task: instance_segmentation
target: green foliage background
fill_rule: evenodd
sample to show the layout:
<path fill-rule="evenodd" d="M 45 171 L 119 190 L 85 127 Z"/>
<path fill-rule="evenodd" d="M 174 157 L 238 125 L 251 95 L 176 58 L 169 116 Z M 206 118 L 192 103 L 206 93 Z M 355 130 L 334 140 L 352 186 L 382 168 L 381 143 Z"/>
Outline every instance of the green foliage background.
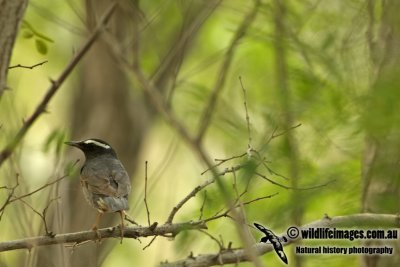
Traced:
<path fill-rule="evenodd" d="M 374 81 L 370 47 L 366 36 L 369 20 L 365 1 L 323 1 L 309 0 L 287 2 L 286 27 L 287 84 L 290 91 L 290 111 L 282 104 L 276 78 L 274 16 L 273 2 L 262 1 L 257 17 L 237 48 L 205 142 L 208 153 L 214 158 L 226 158 L 246 152 L 248 139 L 240 76 L 245 87 L 251 124 L 252 146 L 258 150 L 271 169 L 289 180 L 272 174 L 262 165 L 257 170 L 277 182 L 290 186 L 290 158 L 285 135 L 266 141 L 275 129 L 278 133 L 288 130 L 282 127 L 285 113 L 291 111 L 295 124 L 302 125 L 290 131 L 297 144 L 300 187 L 309 187 L 329 183 L 322 188 L 297 191 L 300 203 L 293 203 L 293 191 L 276 186 L 252 174 L 251 167 L 242 169 L 237 175 L 240 189 L 244 189 L 250 178 L 249 192 L 244 196 L 244 201 L 279 192 L 278 196 L 253 203 L 245 207 L 248 222 L 260 222 L 277 233 L 285 232 L 292 223 L 292 211 L 299 207 L 302 211 L 301 222 L 306 223 L 322 218 L 326 214 L 334 216 L 361 212 L 362 179 L 361 175 L 366 131 L 371 121 L 385 125 L 385 119 L 396 112 L 399 89 L 382 96 L 370 96 L 370 89 Z M 48 79 L 59 74 L 85 37 L 85 27 L 82 20 L 84 9 L 80 1 L 46 1 L 30 1 L 13 53 L 12 64 L 32 65 L 48 59 L 45 65 L 32 69 L 10 69 L 8 85 L 11 89 L 2 96 L 0 106 L 0 147 L 4 146 L 21 126 L 21 120 L 31 113 L 49 86 Z M 171 101 L 171 107 L 179 119 L 190 129 L 197 129 L 199 119 L 216 79 L 226 50 L 240 22 L 252 7 L 252 1 L 224 1 L 204 24 L 182 63 Z M 77 156 L 67 156 L 62 142 L 69 138 L 71 124 L 69 116 L 74 105 L 71 101 L 80 73 L 79 67 L 52 101 L 47 111 L 33 127 L 8 164 L 0 168 L 0 185 L 13 185 L 18 172 L 21 192 L 35 189 L 51 177 L 58 178 Z M 158 119 L 152 126 L 141 153 L 141 162 L 148 160 L 150 164 L 149 186 L 149 200 L 152 220 L 163 222 L 171 209 L 184 195 L 209 176 L 200 174 L 205 168 L 171 128 Z M 219 249 L 216 243 L 200 232 L 184 232 L 171 241 L 159 237 L 146 251 L 141 249 L 151 240 L 125 240 L 122 246 L 117 245 L 107 256 L 102 266 L 152 266 L 166 259 L 170 261 L 186 257 L 190 253 L 215 253 Z M 141 8 L 151 20 L 149 27 L 143 30 L 141 55 L 144 71 L 151 73 L 168 47 L 174 29 L 182 23 L 182 8 L 191 5 L 183 1 L 142 1 Z M 13 203 L 6 211 L 0 222 L 2 230 L 0 241 L 42 234 L 41 219 L 20 203 Z M 146 224 L 146 215 L 143 202 L 143 167 L 134 172 L 131 213 L 139 223 Z M 359 259 L 355 256 L 322 256 L 301 257 L 306 266 L 357 266 Z M 222 237 L 226 246 L 231 240 L 235 248 L 242 244 L 230 219 L 224 218 L 208 225 L 210 234 Z M 204 217 L 211 215 L 225 205 L 218 188 L 214 186 L 207 189 Z M 204 197 L 203 192 L 189 203 L 178 216 L 178 221 L 197 220 Z M 29 252 L 8 252 L 0 254 L 0 266 L 12 266 L 20 255 L 27 258 L 25 265 L 29 265 Z M 45 207 L 48 194 L 53 188 L 28 199 L 39 211 Z M 263 261 L 270 266 L 282 264 L 273 253 L 262 257 Z M 382 9 L 376 4 L 374 31 L 378 31 Z M 233 175 L 226 175 L 223 180 L 227 189 L 232 190 Z M 249 162 L 245 157 L 223 165 L 228 167 Z M 292 262 L 294 246 L 284 248 Z M 375 118 L 369 112 L 373 107 L 381 110 Z M 132 86 L 133 94 L 142 94 L 136 86 Z M 6 190 L 1 190 L 0 200 L 6 197 Z M 259 239 L 259 232 L 253 231 L 255 238 Z M 252 266 L 246 262 L 239 266 Z"/>

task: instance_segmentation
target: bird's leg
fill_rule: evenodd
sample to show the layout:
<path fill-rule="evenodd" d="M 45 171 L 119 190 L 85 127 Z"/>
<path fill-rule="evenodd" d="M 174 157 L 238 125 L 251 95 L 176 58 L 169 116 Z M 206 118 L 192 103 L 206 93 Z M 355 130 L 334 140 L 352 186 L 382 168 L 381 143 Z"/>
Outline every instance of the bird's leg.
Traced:
<path fill-rule="evenodd" d="M 122 244 L 122 242 L 124 234 L 124 218 L 125 212 L 123 210 L 119 210 L 121 211 L 118 211 L 120 215 L 121 222 L 120 229 L 121 239 L 120 243 Z"/>
<path fill-rule="evenodd" d="M 92 227 L 92 230 L 95 231 L 97 236 L 100 241 L 101 239 L 101 235 L 99 231 L 98 230 L 98 226 L 100 222 L 101 217 L 103 213 L 102 212 L 98 212 L 95 223 Z"/>

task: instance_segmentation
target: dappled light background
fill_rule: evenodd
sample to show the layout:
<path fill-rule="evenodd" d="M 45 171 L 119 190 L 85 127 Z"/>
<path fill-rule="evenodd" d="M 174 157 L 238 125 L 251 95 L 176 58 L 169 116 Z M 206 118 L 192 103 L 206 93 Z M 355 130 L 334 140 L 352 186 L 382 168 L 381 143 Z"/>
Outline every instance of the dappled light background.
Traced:
<path fill-rule="evenodd" d="M 221 165 L 220 170 L 241 165 L 241 170 L 221 176 L 223 186 L 233 192 L 234 177 L 241 192 L 246 189 L 242 202 L 275 195 L 244 206 L 247 224 L 258 222 L 278 233 L 284 233 L 289 226 L 305 224 L 329 216 L 346 215 L 362 212 L 399 213 L 399 122 L 398 103 L 400 98 L 398 66 L 400 35 L 397 15 L 400 8 L 393 0 L 383 4 L 368 0 L 342 1 L 214 1 L 118 1 L 119 5 L 106 29 L 51 101 L 45 112 L 32 127 L 12 155 L 0 168 L 0 186 L 13 187 L 18 181 L 15 196 L 23 195 L 65 175 L 64 179 L 20 201 L 11 202 L 0 216 L 0 242 L 45 234 L 43 221 L 35 211 L 42 212 L 47 206 L 46 221 L 55 234 L 91 229 L 96 213 L 83 199 L 78 176 L 84 158 L 82 153 L 67 148 L 62 142 L 94 137 L 104 139 L 115 148 L 132 179 L 129 214 L 139 225 L 148 225 L 144 202 L 145 162 L 148 161 L 147 194 L 151 222 L 164 223 L 174 206 L 194 188 L 212 176 L 198 154 L 159 113 L 132 69 L 138 66 L 163 97 L 167 107 L 193 136 L 198 136 L 211 159 L 225 159 L 244 154 Z M 18 34 L 10 66 L 19 64 L 28 66 L 47 61 L 34 69 L 14 68 L 9 70 L 7 84 L 9 88 L 0 98 L 0 150 L 9 142 L 43 97 L 52 80 L 58 76 L 95 27 L 111 1 L 65 1 L 31 0 Z M 219 253 L 219 243 L 200 231 L 186 231 L 173 238 L 158 237 L 147 247 L 152 238 L 124 239 L 121 246 L 119 240 L 105 239 L 100 244 L 92 242 L 71 248 L 59 245 L 0 253 L 0 266 L 156 266 L 161 262 L 183 259 L 191 254 Z M 178 213 L 174 222 L 184 222 L 212 216 L 227 205 L 219 187 L 214 184 L 197 194 Z M 296 256 L 292 245 L 284 248 L 290 261 L 302 266 L 355 266 L 366 260 L 359 256 L 327 255 Z M 207 224 L 208 232 L 227 247 L 231 241 L 233 247 L 244 247 L 232 218 L 223 217 Z M 275 254 L 270 253 L 259 258 L 268 266 L 282 264 Z M 118 225 L 118 215 L 107 214 L 102 227 Z M 0 188 L 0 207 L 10 191 Z M 383 266 L 395 266 L 394 256 Z M 216 108 L 204 112 L 214 99 Z M 255 241 L 261 234 L 251 228 Z M 273 184 L 263 176 L 285 187 Z M 250 262 L 238 266 L 253 266 Z M 257 152 L 248 151 L 249 145 Z"/>

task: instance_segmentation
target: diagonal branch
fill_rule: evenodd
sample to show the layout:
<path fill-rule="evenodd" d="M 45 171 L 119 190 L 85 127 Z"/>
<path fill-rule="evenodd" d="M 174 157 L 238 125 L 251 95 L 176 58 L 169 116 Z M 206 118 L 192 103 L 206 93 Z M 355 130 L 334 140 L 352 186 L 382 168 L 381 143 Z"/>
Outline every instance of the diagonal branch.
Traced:
<path fill-rule="evenodd" d="M 166 223 L 172 223 L 173 220 L 177 212 L 181 209 L 183 205 L 193 197 L 199 192 L 209 185 L 215 182 L 214 178 L 209 180 L 207 180 L 202 184 L 197 186 L 173 208 L 169 215 L 167 220 Z"/>
<path fill-rule="evenodd" d="M 48 104 L 52 98 L 72 71 L 81 60 L 83 57 L 89 50 L 104 28 L 104 26 L 111 16 L 117 5 L 117 3 L 113 2 L 104 14 L 96 28 L 83 46 L 78 52 L 72 59 L 57 79 L 51 82 L 51 84 L 45 95 L 34 111 L 29 118 L 25 121 L 20 129 L 15 136 L 6 146 L 0 153 L 0 167 L 3 162 L 11 156 L 14 150 L 40 115 L 45 112 Z"/>

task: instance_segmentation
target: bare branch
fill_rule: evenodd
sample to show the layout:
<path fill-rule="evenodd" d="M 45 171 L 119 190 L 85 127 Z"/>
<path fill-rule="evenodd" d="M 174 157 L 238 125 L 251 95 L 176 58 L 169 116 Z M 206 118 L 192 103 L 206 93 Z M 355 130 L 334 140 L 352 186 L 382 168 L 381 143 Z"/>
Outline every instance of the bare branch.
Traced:
<path fill-rule="evenodd" d="M 31 206 L 29 203 L 22 199 L 19 199 L 21 202 L 27 206 L 35 213 L 40 217 L 43 222 L 45 230 L 46 236 L 54 237 L 54 236 L 53 232 L 49 231 L 48 225 L 46 219 L 46 214 L 49 207 L 52 202 L 59 199 L 59 197 L 56 198 L 52 199 L 48 202 L 48 203 L 46 207 L 44 209 L 42 213 L 41 213 Z"/>
<path fill-rule="evenodd" d="M 60 181 L 65 178 L 69 176 L 67 175 L 65 175 L 58 178 L 51 182 L 49 182 L 30 192 L 26 194 L 19 196 L 17 196 L 10 200 L 9 203 L 11 203 L 15 201 L 19 200 L 32 195 L 42 190 L 47 187 L 59 182 Z"/>
<path fill-rule="evenodd" d="M 327 181 L 329 182 L 322 184 L 314 186 L 304 187 L 293 187 L 284 185 L 274 181 L 273 180 L 268 178 L 267 176 L 257 172 L 255 172 L 255 174 L 263 179 L 264 179 L 275 185 L 276 185 L 285 189 L 300 190 L 308 190 L 315 189 L 327 186 L 328 185 L 331 183 L 332 183 L 336 180 Z"/>
<path fill-rule="evenodd" d="M 267 144 L 273 139 L 283 135 L 290 131 L 295 129 L 301 126 L 303 124 L 299 123 L 296 125 L 292 126 L 285 130 L 281 132 L 277 133 L 276 134 L 277 128 L 275 128 L 269 137 L 266 141 L 265 144 Z"/>
<path fill-rule="evenodd" d="M 59 182 L 65 178 L 69 176 L 70 175 L 64 175 L 50 182 L 48 182 L 36 189 L 30 192 L 20 196 L 16 196 L 15 193 L 16 188 L 19 186 L 18 175 L 17 173 L 16 178 L 16 184 L 12 187 L 10 188 L 5 186 L 1 187 L 0 188 L 1 189 L 7 189 L 10 191 L 7 198 L 3 204 L 0 208 L 0 221 L 6 207 L 7 206 L 13 202 L 17 201 L 32 195 L 50 186 Z M 73 164 L 72 166 L 75 166 L 79 161 L 80 160 L 76 160 Z"/>
<path fill-rule="evenodd" d="M 176 214 L 182 207 L 182 206 L 192 198 L 199 192 L 209 185 L 215 182 L 215 181 L 216 180 L 212 179 L 204 182 L 203 184 L 199 185 L 196 187 L 184 198 L 174 207 L 169 215 L 167 220 L 166 223 L 172 223 L 173 220 Z"/>
<path fill-rule="evenodd" d="M 199 220 L 202 220 L 204 209 L 206 203 L 207 197 L 207 190 L 205 190 L 204 193 L 204 197 L 203 202 L 200 209 L 200 213 Z"/>
<path fill-rule="evenodd" d="M 251 144 L 252 140 L 250 124 L 250 118 L 248 113 L 247 102 L 247 97 L 246 90 L 243 84 L 242 79 L 239 75 L 239 79 L 243 93 L 244 103 L 245 113 L 247 126 L 248 134 L 248 149 L 251 150 L 252 148 Z"/>
<path fill-rule="evenodd" d="M 223 212 L 224 209 L 222 209 L 215 213 L 215 215 L 206 219 L 202 220 L 205 222 L 213 221 L 222 217 L 227 217 L 231 218 L 231 216 L 229 216 L 229 213 L 239 206 L 241 204 L 235 203 L 234 205 L 227 209 Z M 242 203 L 243 205 L 247 205 L 252 203 L 258 201 L 266 199 L 271 198 L 279 194 L 278 192 L 271 195 L 268 195 L 263 197 L 259 197 Z"/>
<path fill-rule="evenodd" d="M 8 69 L 19 68 L 33 69 L 34 68 L 42 65 L 48 62 L 48 60 L 45 60 L 45 61 L 35 64 L 31 66 L 28 66 L 19 64 L 12 66 L 8 67 Z"/>
<path fill-rule="evenodd" d="M 47 187 L 57 183 L 65 178 L 69 176 L 70 175 L 64 175 L 50 182 L 48 182 L 36 189 L 26 194 L 16 197 L 15 197 L 8 202 L 11 203 L 13 202 L 21 199 L 32 195 L 42 190 Z M 75 161 L 72 166 L 75 166 L 79 161 L 79 159 Z"/>
<path fill-rule="evenodd" d="M 12 187 L 10 188 L 6 186 L 2 186 L 1 189 L 8 189 L 9 191 L 9 193 L 6 199 L 3 204 L 0 208 L 0 222 L 4 213 L 4 211 L 7 205 L 11 202 L 11 198 L 15 196 L 14 195 L 15 190 L 19 185 L 19 178 L 18 180 L 19 175 L 17 173 L 16 176 L 16 184 Z"/>
<path fill-rule="evenodd" d="M 111 16 L 117 4 L 116 2 L 113 2 L 104 14 L 96 28 L 81 49 L 72 59 L 57 79 L 51 82 L 51 84 L 45 95 L 34 111 L 27 120 L 25 120 L 22 126 L 15 136 L 6 146 L 0 153 L 0 167 L 4 161 L 10 157 L 14 150 L 23 138 L 33 124 L 38 118 L 42 113 L 46 112 L 47 105 L 66 79 L 71 73 L 84 56 L 89 50 L 104 28 L 105 24 Z"/>
<path fill-rule="evenodd" d="M 144 250 L 148 248 L 149 246 L 150 248 L 150 245 L 154 242 L 157 237 L 158 236 L 154 236 L 148 244 L 144 247 L 143 248 L 142 250 Z"/>
<path fill-rule="evenodd" d="M 117 227 L 112 227 L 100 229 L 96 231 L 91 231 L 93 230 L 71 233 L 61 234 L 57 234 L 53 237 L 47 236 L 40 236 L 4 242 L 0 242 L 0 252 L 19 249 L 30 249 L 34 247 L 57 244 L 69 244 L 73 243 L 77 244 L 88 241 L 97 241 L 99 234 L 102 239 L 113 238 L 121 238 L 121 232 L 118 225 Z M 166 224 L 152 229 L 152 227 L 124 227 L 124 238 L 133 238 L 153 236 L 168 236 L 172 237 L 185 230 L 190 230 L 207 229 L 206 225 L 202 222 L 186 222 L 188 223 Z"/>
<path fill-rule="evenodd" d="M 206 235 L 214 241 L 216 242 L 219 247 L 220 250 L 222 251 L 224 248 L 223 242 L 219 240 L 215 237 L 206 231 L 205 231 L 201 229 L 198 230 L 198 231 Z"/>
<path fill-rule="evenodd" d="M 271 198 L 279 194 L 278 192 L 276 193 L 274 193 L 274 194 L 261 197 L 256 198 L 242 203 L 244 204 L 242 205 L 247 205 L 252 203 L 255 202 L 262 200 Z"/>
<path fill-rule="evenodd" d="M 207 169 L 200 174 L 203 175 L 210 170 L 219 166 L 226 162 L 234 159 L 241 158 L 247 155 L 247 153 L 242 153 L 242 154 L 230 157 L 231 158 L 223 159 L 216 159 L 214 160 L 218 162 L 218 163 L 214 165 L 210 168 Z"/>

